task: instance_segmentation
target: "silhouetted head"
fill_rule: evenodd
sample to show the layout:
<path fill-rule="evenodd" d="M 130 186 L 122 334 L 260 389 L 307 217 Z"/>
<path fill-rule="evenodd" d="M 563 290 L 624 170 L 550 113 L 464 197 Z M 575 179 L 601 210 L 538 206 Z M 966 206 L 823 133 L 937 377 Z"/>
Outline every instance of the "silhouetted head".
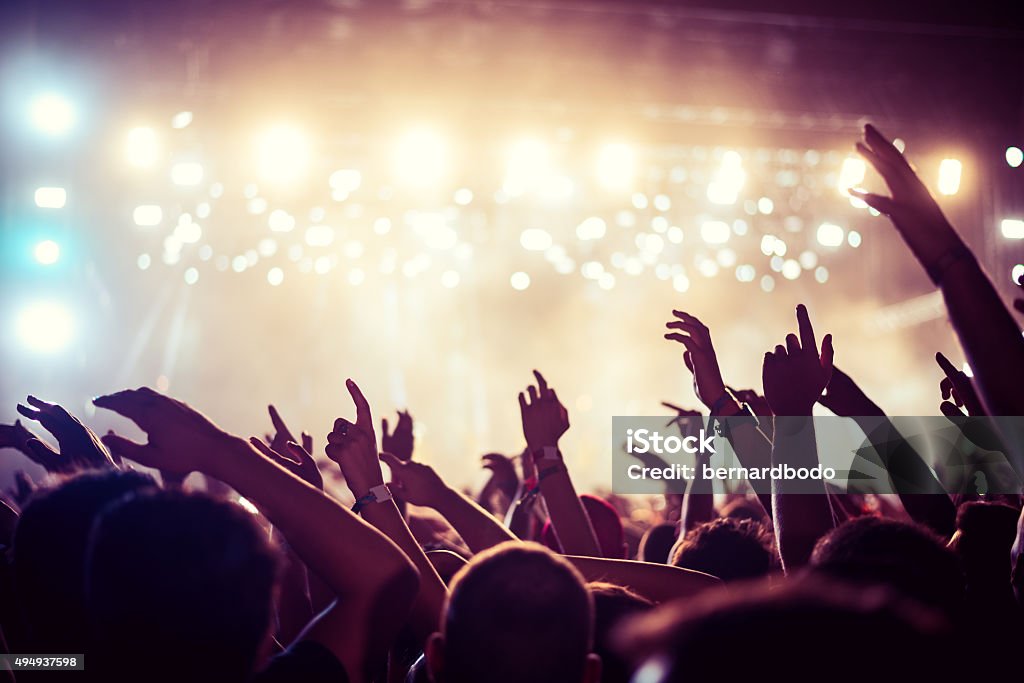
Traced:
<path fill-rule="evenodd" d="M 613 559 L 624 559 L 627 553 L 623 525 L 618 513 L 612 505 L 600 497 L 590 494 L 583 494 L 579 496 L 597 538 L 602 557 Z M 541 535 L 541 542 L 550 549 L 557 553 L 563 552 L 553 528 L 548 520 L 544 525 Z"/>
<path fill-rule="evenodd" d="M 925 680 L 955 680 L 945 676 L 958 665 L 935 654 L 951 644 L 945 623 L 933 613 L 880 587 L 863 590 L 838 584 L 794 580 L 773 591 L 763 582 L 733 585 L 729 590 L 708 591 L 692 600 L 669 603 L 627 623 L 618 636 L 616 646 L 636 657 L 640 666 L 633 680 L 649 683 L 763 679 L 791 681 L 843 680 Z"/>
<path fill-rule="evenodd" d="M 957 530 L 950 542 L 950 547 L 960 556 L 969 589 L 973 591 L 1009 591 L 1011 566 L 1008 558 L 1015 539 L 1019 510 L 1004 503 L 970 502 L 959 506 L 957 517 Z"/>
<path fill-rule="evenodd" d="M 670 552 L 676 541 L 679 525 L 674 523 L 662 523 L 653 526 L 646 531 L 640 541 L 638 559 L 642 561 L 664 564 L 668 563 Z"/>
<path fill-rule="evenodd" d="M 601 659 L 601 683 L 628 683 L 632 672 L 631 663 L 616 652 L 612 646 L 612 634 L 623 622 L 626 618 L 640 615 L 654 608 L 654 603 L 632 591 L 621 586 L 602 582 L 592 582 L 587 585 L 594 601 L 594 651 Z"/>
<path fill-rule="evenodd" d="M 134 471 L 85 472 L 54 488 L 39 492 L 24 509 L 16 527 L 14 541 L 14 571 L 15 593 L 25 629 L 23 646 L 36 651 L 83 652 L 85 643 L 86 623 L 83 590 L 86 552 L 91 528 L 102 510 L 125 495 L 145 490 L 157 490 L 153 477 Z"/>
<path fill-rule="evenodd" d="M 87 600 L 98 667 L 107 680 L 136 678 L 145 670 L 147 680 L 244 681 L 256 667 L 270 633 L 272 596 L 278 570 L 278 555 L 252 517 L 239 506 L 202 495 L 168 491 L 129 498 L 104 511 L 94 528 L 87 569 Z"/>
<path fill-rule="evenodd" d="M 758 500 L 747 497 L 738 497 L 726 503 L 721 510 L 721 516 L 739 519 L 750 519 L 762 522 L 766 527 L 770 525 L 770 520 L 761 504 Z"/>
<path fill-rule="evenodd" d="M 775 566 L 775 553 L 772 538 L 761 522 L 750 519 L 723 518 L 704 523 L 691 530 L 677 548 L 671 561 L 674 566 L 704 572 L 718 577 L 727 582 L 767 576 Z"/>
<path fill-rule="evenodd" d="M 888 585 L 901 593 L 953 616 L 963 604 L 964 582 L 958 559 L 933 532 L 914 524 L 872 516 L 865 516 L 845 522 L 820 539 L 812 553 L 811 564 L 815 572 L 849 581 Z"/>
<path fill-rule="evenodd" d="M 453 580 L 442 621 L 442 631 L 431 638 L 426 652 L 433 680 L 445 683 L 507 682 L 570 683 L 596 680 L 600 670 L 595 657 L 590 657 L 593 613 L 592 599 L 580 575 L 571 564 L 536 543 L 508 542 L 474 556 Z"/>

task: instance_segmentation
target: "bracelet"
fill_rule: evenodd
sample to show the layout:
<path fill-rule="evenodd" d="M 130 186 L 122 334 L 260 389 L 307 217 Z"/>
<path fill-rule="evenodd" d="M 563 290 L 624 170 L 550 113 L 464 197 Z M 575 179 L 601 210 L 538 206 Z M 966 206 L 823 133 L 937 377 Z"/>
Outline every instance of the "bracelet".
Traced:
<path fill-rule="evenodd" d="M 715 401 L 710 408 L 710 415 L 717 415 L 724 405 L 729 401 L 736 401 L 732 395 L 728 390 L 724 390 L 721 396 L 717 399 Z"/>
<path fill-rule="evenodd" d="M 926 265 L 925 268 L 927 274 L 935 286 L 941 286 L 942 279 L 948 269 L 960 260 L 968 260 L 976 263 L 976 260 L 972 252 L 962 242 L 955 246 L 946 252 L 931 266 Z"/>
<path fill-rule="evenodd" d="M 388 501 L 394 499 L 386 483 L 371 488 L 367 494 L 357 499 L 351 509 L 355 513 L 359 513 L 363 507 L 371 503 Z"/>
<path fill-rule="evenodd" d="M 548 477 L 556 473 L 561 472 L 568 472 L 567 467 L 563 464 L 548 468 L 540 472 L 538 478 L 538 490 L 539 488 L 539 483 Z"/>

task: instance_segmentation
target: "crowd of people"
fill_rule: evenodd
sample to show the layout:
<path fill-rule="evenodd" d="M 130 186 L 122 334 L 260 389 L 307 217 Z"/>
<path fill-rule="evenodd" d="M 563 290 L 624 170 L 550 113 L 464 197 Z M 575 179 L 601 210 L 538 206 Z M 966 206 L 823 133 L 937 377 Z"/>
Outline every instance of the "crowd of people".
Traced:
<path fill-rule="evenodd" d="M 764 355 L 761 391 L 728 389 L 708 328 L 691 312 L 673 311 L 664 337 L 680 344 L 707 421 L 744 414 L 759 416 L 725 434 L 744 467 L 818 464 L 811 413 L 816 403 L 861 423 L 889 471 L 895 494 L 873 496 L 822 488 L 813 494 L 773 481 L 771 489 L 714 497 L 710 481 L 696 478 L 684 494 L 665 493 L 665 506 L 638 516 L 624 497 L 578 494 L 572 480 L 574 456 L 558 447 L 570 424 L 568 412 L 541 372 L 518 397 L 525 449 L 513 457 L 492 453 L 482 457 L 491 479 L 473 496 L 450 485 L 414 455 L 413 418 L 407 411 L 378 431 L 374 413 L 355 381 L 346 381 L 356 417 L 337 417 L 317 458 L 315 438 L 304 432 L 297 438 L 272 406 L 273 432 L 262 439 L 228 433 L 193 407 L 146 387 L 99 396 L 94 405 L 129 419 L 149 437 L 142 444 L 112 432 L 100 437 L 61 406 L 29 396 L 14 424 L 0 426 L 0 447 L 16 449 L 48 471 L 37 483 L 22 475 L 0 510 L 0 644 L 7 653 L 76 653 L 84 655 L 84 672 L 0 672 L 8 680 L 55 676 L 103 681 L 230 681 L 655 682 L 731 680 L 759 676 L 789 680 L 908 680 L 912 675 L 947 681 L 974 672 L 1001 681 L 1021 672 L 1012 648 L 1024 634 L 1024 519 L 1020 495 L 946 491 L 925 460 L 903 441 L 884 411 L 833 363 L 854 352 L 814 331 L 807 307 L 799 306 L 794 331 Z M 940 356 L 942 413 L 985 450 L 998 453 L 1024 479 L 1024 436 L 993 416 L 1023 416 L 1024 338 L 1013 314 L 901 152 L 869 124 L 856 148 L 888 184 L 889 196 L 851 191 L 890 220 L 945 300 L 950 321 L 974 373 L 971 378 Z M 328 466 L 351 493 L 345 500 L 324 490 Z M 54 446 L 32 431 L 37 425 L 53 436 Z"/>

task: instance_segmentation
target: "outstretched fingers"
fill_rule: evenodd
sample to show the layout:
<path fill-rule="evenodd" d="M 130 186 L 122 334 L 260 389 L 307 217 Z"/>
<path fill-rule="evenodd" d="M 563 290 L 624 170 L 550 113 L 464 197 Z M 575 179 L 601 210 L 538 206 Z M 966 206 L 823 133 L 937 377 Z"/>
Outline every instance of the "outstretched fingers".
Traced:
<path fill-rule="evenodd" d="M 369 404 L 358 386 L 352 379 L 347 379 L 346 385 L 356 407 L 356 424 L 364 427 L 372 431 L 372 418 Z"/>

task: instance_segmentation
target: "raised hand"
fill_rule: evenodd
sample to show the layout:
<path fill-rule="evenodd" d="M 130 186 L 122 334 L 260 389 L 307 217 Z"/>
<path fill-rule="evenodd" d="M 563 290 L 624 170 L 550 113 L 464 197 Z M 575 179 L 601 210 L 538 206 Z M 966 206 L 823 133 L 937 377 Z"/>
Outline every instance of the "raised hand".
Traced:
<path fill-rule="evenodd" d="M 256 437 L 252 437 L 248 440 L 261 453 L 319 490 L 323 491 L 323 479 L 315 460 L 306 448 L 290 440 L 286 442 L 284 451 L 279 451 L 268 445 Z"/>
<path fill-rule="evenodd" d="M 958 408 L 962 407 L 966 409 L 968 415 L 977 417 L 987 415 L 970 379 L 965 372 L 957 368 L 939 351 L 934 358 L 944 373 L 945 377 L 940 383 L 940 390 L 943 401 L 940 408 L 945 415 L 949 417 L 963 416 L 963 414 Z"/>
<path fill-rule="evenodd" d="M 328 443 L 325 449 L 327 456 L 339 465 L 354 496 L 358 499 L 366 495 L 372 488 L 383 484 L 383 477 L 378 456 L 371 412 L 367 401 L 354 381 L 350 379 L 345 382 L 356 407 L 356 419 L 354 423 L 344 418 L 339 418 L 335 421 L 333 429 L 328 436 Z"/>
<path fill-rule="evenodd" d="M 30 457 L 51 471 L 67 472 L 77 469 L 116 468 L 116 464 L 107 450 L 96 435 L 78 419 L 60 405 L 48 403 L 32 396 L 27 396 L 28 406 L 19 403 L 16 408 L 20 414 L 27 418 L 38 422 L 58 440 L 59 453 L 40 440 L 33 438 L 26 442 Z"/>
<path fill-rule="evenodd" d="M 885 415 L 882 409 L 877 406 L 848 375 L 837 367 L 833 367 L 831 378 L 828 384 L 826 393 L 819 398 L 818 402 L 840 417 L 879 416 Z"/>
<path fill-rule="evenodd" d="M 312 436 L 305 432 L 301 432 L 301 442 L 297 441 L 281 417 L 275 406 L 271 404 L 267 408 L 275 431 L 273 435 L 265 434 L 265 443 L 269 445 L 270 449 L 279 454 L 289 453 L 288 443 L 301 443 L 301 446 L 307 453 L 311 453 L 313 449 L 313 443 Z"/>
<path fill-rule="evenodd" d="M 139 444 L 110 432 L 101 441 L 114 453 L 143 465 L 174 474 L 187 474 L 193 471 L 207 471 L 210 465 L 216 466 L 218 454 L 236 445 L 240 440 L 220 428 L 202 414 L 186 404 L 147 387 L 132 390 L 125 390 L 96 398 L 93 402 L 96 406 L 113 411 L 131 420 L 148 435 L 148 444 Z"/>
<path fill-rule="evenodd" d="M 866 192 L 859 189 L 851 189 L 850 193 L 860 198 L 870 206 L 890 218 L 901 235 L 920 262 L 928 269 L 936 267 L 949 255 L 962 247 L 962 242 L 934 199 L 900 151 L 873 126 L 869 124 L 864 127 L 863 141 L 856 144 L 856 149 L 875 169 L 883 178 L 891 193 L 891 197 Z"/>
<path fill-rule="evenodd" d="M 509 501 L 513 499 L 520 482 L 512 459 L 500 453 L 491 453 L 483 455 L 481 459 L 484 468 L 490 470 L 492 474 L 491 478 L 485 486 L 486 490 L 499 490 Z"/>
<path fill-rule="evenodd" d="M 666 323 L 667 328 L 679 331 L 665 334 L 665 338 L 681 343 L 685 347 L 684 362 L 693 375 L 695 392 L 700 400 L 710 409 L 726 394 L 724 384 L 708 328 L 700 320 L 686 312 L 673 310 L 673 314 L 677 319 Z"/>
<path fill-rule="evenodd" d="M 385 451 L 379 454 L 380 459 L 389 467 L 391 474 L 391 481 L 389 485 L 393 492 L 400 495 L 401 499 L 415 505 L 432 507 L 437 505 L 440 498 L 448 488 L 433 468 L 426 464 L 402 459 L 395 455 Z"/>
<path fill-rule="evenodd" d="M 408 411 L 398 411 L 399 418 L 394 430 L 389 433 L 389 424 L 387 418 L 382 418 L 382 428 L 381 443 L 382 451 L 389 453 L 404 462 L 412 459 L 414 447 L 413 424 L 413 419 Z"/>
<path fill-rule="evenodd" d="M 833 373 L 833 351 L 831 334 L 827 334 L 823 340 L 820 355 L 806 308 L 802 304 L 797 307 L 797 317 L 800 336 L 789 334 L 786 338 L 786 346 L 777 345 L 774 351 L 765 354 L 763 366 L 763 384 L 766 398 L 774 414 L 785 416 L 810 416 L 814 403 L 819 400 Z"/>
<path fill-rule="evenodd" d="M 524 435 L 531 451 L 546 447 L 556 447 L 560 438 L 570 426 L 566 408 L 561 404 L 554 390 L 548 387 L 546 379 L 535 369 L 533 373 L 538 383 L 537 387 L 530 385 L 526 394 L 520 392 L 518 397 L 520 406 Z"/>

